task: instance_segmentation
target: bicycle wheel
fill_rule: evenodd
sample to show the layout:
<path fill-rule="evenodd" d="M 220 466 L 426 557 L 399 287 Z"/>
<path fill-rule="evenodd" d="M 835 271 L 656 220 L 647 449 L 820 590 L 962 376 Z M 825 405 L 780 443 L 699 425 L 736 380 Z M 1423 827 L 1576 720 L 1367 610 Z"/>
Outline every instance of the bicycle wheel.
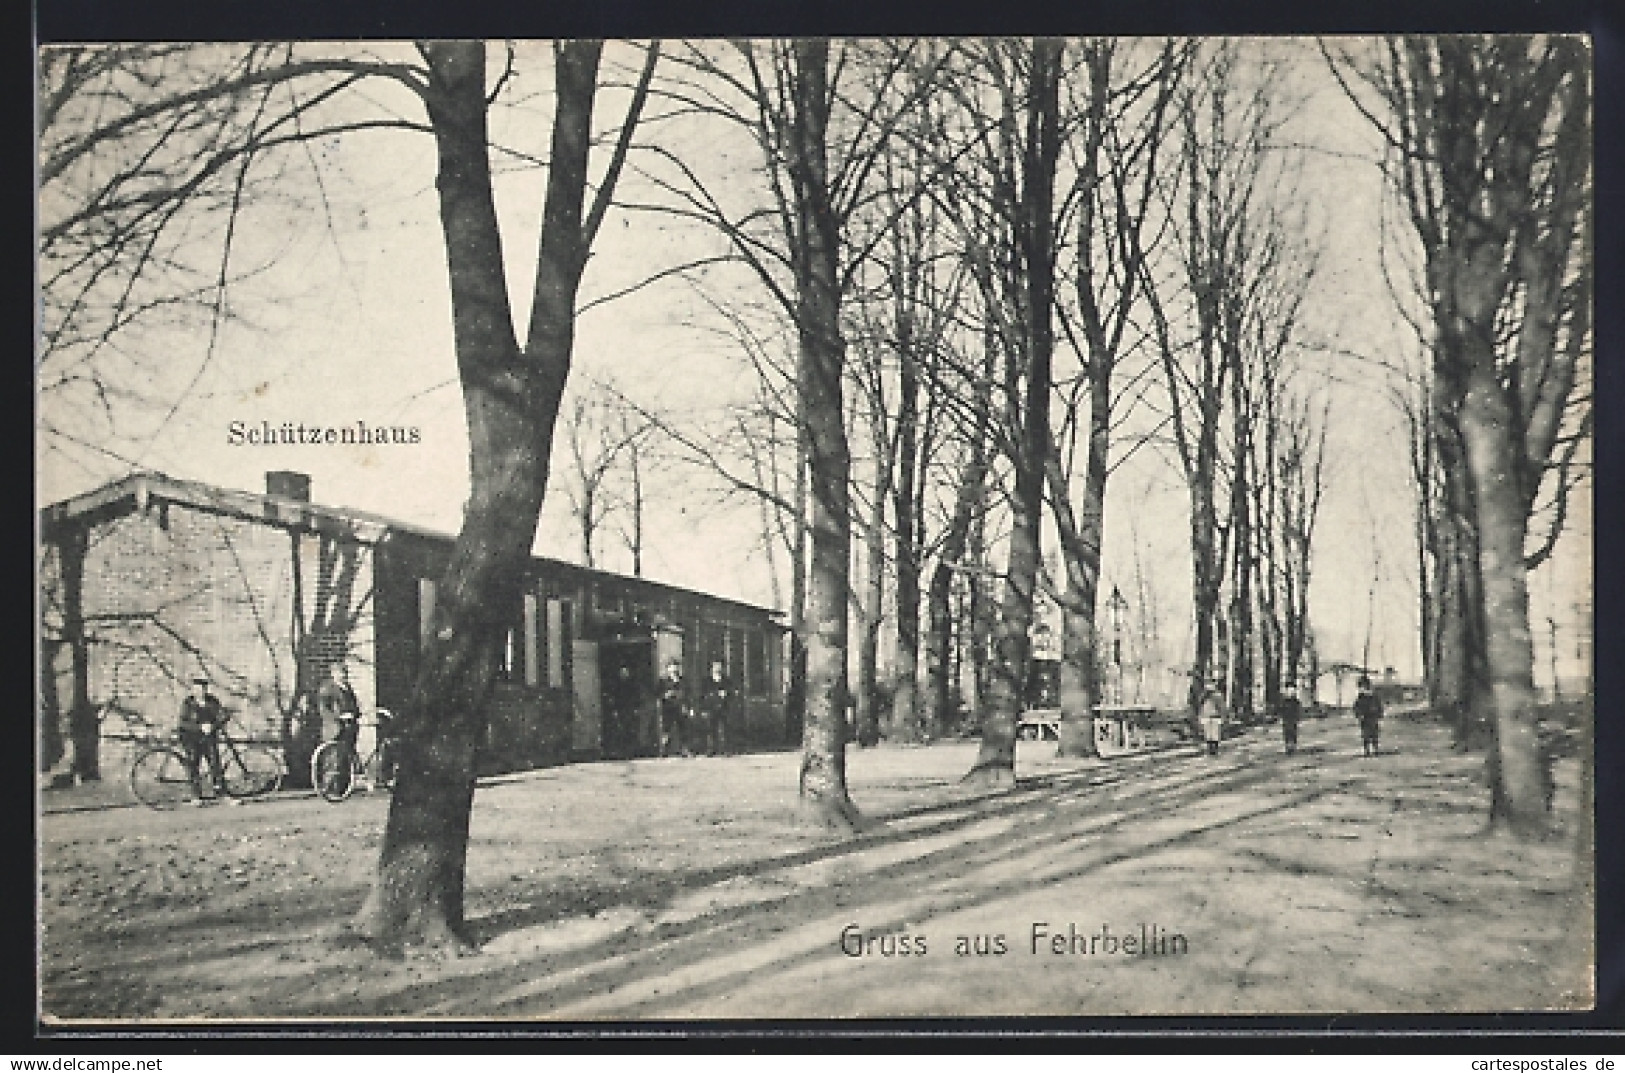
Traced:
<path fill-rule="evenodd" d="M 275 753 L 268 747 L 261 745 L 242 745 L 222 742 L 225 747 L 221 758 L 225 792 L 232 797 L 241 798 L 260 796 L 274 791 L 280 784 L 282 777 L 282 765 Z"/>
<path fill-rule="evenodd" d="M 139 801 L 153 809 L 173 808 L 194 798 L 196 792 L 184 757 L 172 749 L 160 746 L 149 749 L 139 755 L 131 768 L 130 780 L 133 793 Z"/>
<path fill-rule="evenodd" d="M 355 769 L 353 752 L 342 742 L 326 742 L 318 748 L 312 758 L 312 781 L 320 796 L 330 802 L 341 802 L 351 794 L 355 783 Z"/>

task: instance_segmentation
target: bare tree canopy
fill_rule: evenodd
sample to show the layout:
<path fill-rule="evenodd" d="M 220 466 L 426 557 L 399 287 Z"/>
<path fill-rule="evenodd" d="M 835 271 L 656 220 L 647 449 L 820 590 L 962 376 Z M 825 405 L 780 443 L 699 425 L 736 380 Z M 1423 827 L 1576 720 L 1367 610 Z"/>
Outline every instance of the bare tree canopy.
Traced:
<path fill-rule="evenodd" d="M 1547 556 L 1562 526 L 1590 427 L 1591 272 L 1590 243 L 1591 92 L 1590 53 L 1580 38 L 1517 36 L 1393 38 L 1364 57 L 1337 57 L 1332 68 L 1389 147 L 1387 171 L 1421 248 L 1431 366 L 1429 448 L 1435 453 L 1445 494 L 1423 508 L 1437 511 L 1452 533 L 1447 569 L 1461 579 L 1434 612 L 1475 621 L 1453 653 L 1470 685 L 1460 704 L 1493 712 L 1492 814 L 1522 833 L 1545 827 L 1548 774 L 1537 736 L 1527 573 Z"/>

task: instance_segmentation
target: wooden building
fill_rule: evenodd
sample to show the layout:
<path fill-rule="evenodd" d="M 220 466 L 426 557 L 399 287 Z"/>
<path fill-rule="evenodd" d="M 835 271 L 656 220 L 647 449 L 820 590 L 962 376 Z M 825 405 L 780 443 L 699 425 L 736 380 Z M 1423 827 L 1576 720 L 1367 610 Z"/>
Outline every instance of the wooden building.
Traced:
<path fill-rule="evenodd" d="M 40 768 L 62 775 L 97 778 L 101 746 L 169 735 L 190 679 L 205 675 L 244 736 L 283 743 L 293 778 L 323 732 L 307 714 L 315 690 L 335 666 L 342 668 L 365 711 L 402 708 L 415 680 L 421 644 L 453 537 L 371 514 L 315 504 L 304 474 L 268 473 L 265 495 L 140 473 L 45 508 L 40 514 Z M 656 749 L 655 678 L 670 657 L 682 660 L 687 681 L 697 685 L 710 661 L 721 661 L 743 699 L 731 715 L 729 741 L 747 749 L 790 744 L 783 700 L 783 625 L 769 608 L 535 556 L 512 603 L 512 624 L 501 652 L 481 770 L 488 773 L 598 757 L 647 755 Z"/>

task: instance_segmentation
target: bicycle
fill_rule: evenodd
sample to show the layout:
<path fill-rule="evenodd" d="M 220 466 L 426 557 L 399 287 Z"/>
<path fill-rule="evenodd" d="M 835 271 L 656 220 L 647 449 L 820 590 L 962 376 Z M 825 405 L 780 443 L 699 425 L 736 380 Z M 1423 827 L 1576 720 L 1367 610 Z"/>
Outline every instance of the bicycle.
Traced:
<path fill-rule="evenodd" d="M 336 737 L 318 747 L 311 758 L 311 780 L 319 795 L 330 803 L 338 803 L 348 798 L 355 788 L 358 779 L 366 777 L 370 770 L 376 774 L 367 780 L 370 788 L 388 785 L 383 770 L 390 742 L 381 732 L 393 717 L 387 709 L 377 709 L 375 724 L 380 731 L 371 750 L 363 756 L 355 745 L 360 726 L 355 718 L 348 720 L 349 726 L 342 726 Z"/>
<path fill-rule="evenodd" d="M 172 808 L 192 800 L 207 801 L 217 799 L 220 792 L 236 801 L 263 796 L 279 788 L 283 778 L 283 763 L 278 751 L 263 743 L 234 739 L 222 725 L 216 733 L 215 746 L 220 762 L 220 780 L 216 785 L 213 770 L 205 771 L 207 757 L 200 756 L 196 773 L 188 762 L 185 746 L 165 741 L 154 742 L 138 753 L 131 766 L 130 783 L 135 797 L 148 807 L 159 810 Z M 213 793 L 203 793 L 205 779 Z"/>

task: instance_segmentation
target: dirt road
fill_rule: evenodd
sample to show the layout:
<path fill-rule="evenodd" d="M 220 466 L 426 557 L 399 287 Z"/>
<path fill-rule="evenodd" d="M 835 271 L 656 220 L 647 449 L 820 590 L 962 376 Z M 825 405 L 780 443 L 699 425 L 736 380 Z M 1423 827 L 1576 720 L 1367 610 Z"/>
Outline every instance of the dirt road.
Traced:
<path fill-rule="evenodd" d="M 1351 719 L 1306 722 L 1300 752 L 1288 758 L 1270 729 L 1254 730 L 1211 759 L 1189 747 L 1119 760 L 1057 760 L 1052 744 L 1022 743 L 1015 792 L 967 800 L 955 785 L 974 752 L 969 744 L 850 751 L 855 800 L 885 825 L 861 839 L 839 841 L 794 822 L 795 754 L 579 764 L 482 785 L 477 797 L 469 866 L 469 911 L 483 951 L 470 959 L 386 961 L 339 939 L 365 892 L 387 804 L 380 794 L 333 806 L 310 797 L 163 813 L 122 807 L 45 815 L 41 823 L 42 1009 L 52 1019 L 376 1017 L 622 1019 L 1269 1012 L 1480 1011 L 1588 1007 L 1592 994 L 1591 884 L 1572 837 L 1532 846 L 1482 832 L 1487 802 L 1477 759 L 1451 752 L 1441 726 L 1391 718 L 1385 728 L 1386 756 L 1364 760 Z M 1573 835 L 1578 765 L 1560 765 L 1557 811 Z"/>

